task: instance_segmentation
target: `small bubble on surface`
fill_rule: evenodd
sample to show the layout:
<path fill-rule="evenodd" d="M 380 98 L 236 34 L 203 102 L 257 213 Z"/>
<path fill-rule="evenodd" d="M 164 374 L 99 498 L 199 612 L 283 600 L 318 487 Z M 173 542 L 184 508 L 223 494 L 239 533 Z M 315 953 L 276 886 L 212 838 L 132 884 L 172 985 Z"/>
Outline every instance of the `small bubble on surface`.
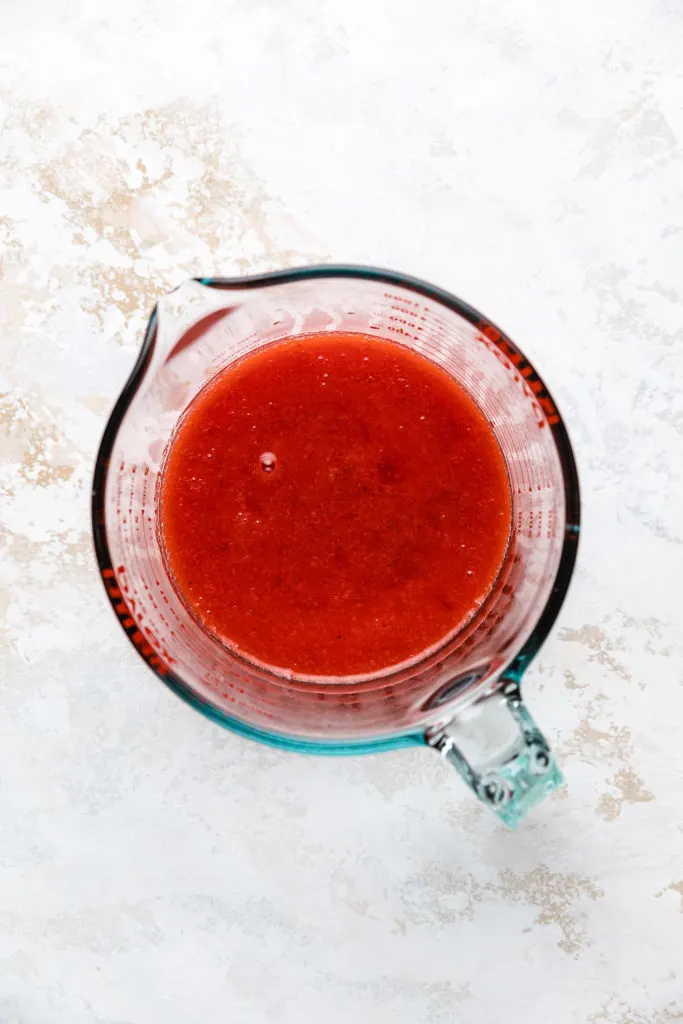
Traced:
<path fill-rule="evenodd" d="M 276 455 L 271 452 L 265 452 L 260 455 L 259 460 L 261 468 L 264 472 L 269 473 L 273 471 L 277 462 Z"/>

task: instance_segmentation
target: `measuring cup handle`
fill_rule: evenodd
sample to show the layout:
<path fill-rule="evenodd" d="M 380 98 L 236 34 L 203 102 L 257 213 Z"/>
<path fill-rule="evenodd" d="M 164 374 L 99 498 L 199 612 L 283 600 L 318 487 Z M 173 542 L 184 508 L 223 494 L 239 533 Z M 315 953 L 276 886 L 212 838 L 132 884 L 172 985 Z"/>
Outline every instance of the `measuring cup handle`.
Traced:
<path fill-rule="evenodd" d="M 522 701 L 518 678 L 502 678 L 499 687 L 495 692 L 457 713 L 451 721 L 426 732 L 425 741 L 451 763 L 479 799 L 488 806 L 510 827 L 516 826 L 532 807 L 565 782 L 546 740 Z"/>

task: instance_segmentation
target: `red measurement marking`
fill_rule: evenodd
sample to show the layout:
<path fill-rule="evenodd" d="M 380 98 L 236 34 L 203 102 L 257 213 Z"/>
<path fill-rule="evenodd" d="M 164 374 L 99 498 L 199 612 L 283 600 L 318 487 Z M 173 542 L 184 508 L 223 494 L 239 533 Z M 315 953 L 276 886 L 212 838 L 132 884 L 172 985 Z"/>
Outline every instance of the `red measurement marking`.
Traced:
<path fill-rule="evenodd" d="M 517 369 L 524 381 L 524 390 L 530 397 L 538 395 L 538 403 L 534 402 L 535 409 L 539 412 L 538 423 L 539 428 L 543 428 L 546 424 L 552 426 L 560 422 L 560 417 L 557 410 L 533 368 L 512 342 L 497 329 L 485 321 L 481 321 L 477 326 L 483 337 L 494 344 L 498 350 L 504 354 Z"/>
<path fill-rule="evenodd" d="M 168 665 L 160 658 L 139 629 L 128 605 L 122 596 L 121 590 L 117 584 L 117 578 L 112 568 L 108 567 L 101 570 L 103 581 L 113 607 L 119 618 L 124 629 L 141 654 L 152 668 L 161 676 L 167 675 L 169 671 Z M 118 566 L 119 573 L 125 572 L 124 566 Z M 168 655 L 165 659 L 169 662 L 174 662 Z M 134 608 L 134 600 L 129 602 Z"/>

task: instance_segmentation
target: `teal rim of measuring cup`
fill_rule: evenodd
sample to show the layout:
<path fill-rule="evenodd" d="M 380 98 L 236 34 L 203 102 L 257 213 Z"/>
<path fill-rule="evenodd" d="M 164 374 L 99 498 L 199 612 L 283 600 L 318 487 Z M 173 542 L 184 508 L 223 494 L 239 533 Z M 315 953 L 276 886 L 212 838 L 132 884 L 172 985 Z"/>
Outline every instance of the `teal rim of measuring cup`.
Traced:
<path fill-rule="evenodd" d="M 423 730 L 383 737 L 340 740 L 308 739 L 259 729 L 227 714 L 198 695 L 177 677 L 170 679 L 167 675 L 163 681 L 182 699 L 205 716 L 230 730 L 244 737 L 272 747 L 299 753 L 336 756 L 370 754 L 416 746 L 424 744 Z"/>
<path fill-rule="evenodd" d="M 171 670 L 161 672 L 133 639 L 139 628 L 128 612 L 124 618 L 117 614 L 120 623 L 137 652 L 161 681 L 179 697 L 206 717 L 237 734 L 276 748 L 302 753 L 324 755 L 354 755 L 377 753 L 425 744 L 424 726 L 392 735 L 352 739 L 311 739 L 260 729 L 228 714 L 196 692 Z M 527 358 L 507 335 L 471 306 L 449 293 L 415 277 L 379 268 L 351 265 L 318 265 L 238 278 L 196 278 L 197 283 L 216 289 L 241 291 L 315 278 L 354 278 L 402 288 L 424 296 L 448 308 L 480 330 L 491 330 L 510 351 L 520 357 L 537 387 L 536 395 L 549 400 L 556 411 L 557 406 L 543 381 Z M 519 679 L 545 640 L 563 604 L 575 564 L 580 528 L 580 497 L 577 467 L 564 421 L 558 411 L 550 427 L 562 470 L 565 495 L 565 533 L 560 560 L 551 592 L 532 632 L 504 674 Z M 106 535 L 105 516 L 105 490 L 110 458 L 119 429 L 151 359 L 156 337 L 156 307 L 151 315 L 137 360 L 118 398 L 104 430 L 94 467 L 91 497 L 91 515 L 94 550 L 107 597 L 115 611 L 117 603 L 105 581 L 115 576 Z"/>

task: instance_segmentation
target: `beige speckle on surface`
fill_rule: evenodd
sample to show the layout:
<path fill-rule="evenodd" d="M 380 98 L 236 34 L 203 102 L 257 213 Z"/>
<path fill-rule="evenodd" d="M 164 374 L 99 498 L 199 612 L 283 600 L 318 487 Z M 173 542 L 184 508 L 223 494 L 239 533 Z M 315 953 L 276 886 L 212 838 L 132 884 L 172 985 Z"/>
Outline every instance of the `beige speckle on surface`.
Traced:
<path fill-rule="evenodd" d="M 681 913 L 683 913 L 683 879 L 679 881 L 671 883 L 666 889 L 669 890 L 680 895 L 681 899 L 680 908 Z"/>
<path fill-rule="evenodd" d="M 604 895 L 588 878 L 580 878 L 572 874 L 552 872 L 544 863 L 529 872 L 519 873 L 509 868 L 500 871 L 494 883 L 481 881 L 473 875 L 455 876 L 449 872 L 437 878 L 430 874 L 416 877 L 405 889 L 407 921 L 414 923 L 439 922 L 444 924 L 462 920 L 474 921 L 482 904 L 502 898 L 512 904 L 522 904 L 537 911 L 532 925 L 549 925 L 556 936 L 558 949 L 575 957 L 582 953 L 586 939 L 584 909 L 580 904 L 587 899 L 595 901 Z M 575 912 L 574 905 L 578 902 L 580 908 Z"/>
<path fill-rule="evenodd" d="M 602 1005 L 599 1010 L 588 1018 L 588 1024 L 668 1024 L 683 1021 L 683 1002 L 671 1003 L 654 1009 L 641 1012 L 633 1007 L 628 1005 L 615 995 Z"/>
<path fill-rule="evenodd" d="M 605 793 L 601 796 L 598 806 L 599 812 L 609 821 L 614 819 L 620 814 L 624 803 L 644 803 L 654 800 L 654 795 L 645 788 L 642 781 L 631 768 L 623 768 L 616 772 L 612 785 L 619 792 L 616 796 L 611 793 Z"/>
<path fill-rule="evenodd" d="M 665 1024 L 683 1020 L 683 826 L 683 624 L 680 595 L 683 576 L 683 216 L 681 204 L 683 7 L 674 0 L 559 4 L 530 0 L 469 4 L 296 0 L 291 3 L 159 0 L 31 0 L 0 5 L 0 924 L 0 1024 L 176 1024 L 227 1019 L 236 1024 L 528 1024 Z M 427 278 L 463 297 L 504 327 L 538 365 L 569 424 L 583 485 L 584 521 L 578 571 L 556 629 L 526 674 L 525 697 L 556 748 L 568 783 L 512 834 L 482 809 L 440 760 L 421 749 L 356 759 L 311 759 L 257 746 L 219 729 L 176 700 L 138 660 L 106 604 L 90 549 L 89 500 L 93 458 L 109 411 L 132 367 L 155 298 L 191 276 L 243 274 L 322 260 L 386 265 Z"/>

